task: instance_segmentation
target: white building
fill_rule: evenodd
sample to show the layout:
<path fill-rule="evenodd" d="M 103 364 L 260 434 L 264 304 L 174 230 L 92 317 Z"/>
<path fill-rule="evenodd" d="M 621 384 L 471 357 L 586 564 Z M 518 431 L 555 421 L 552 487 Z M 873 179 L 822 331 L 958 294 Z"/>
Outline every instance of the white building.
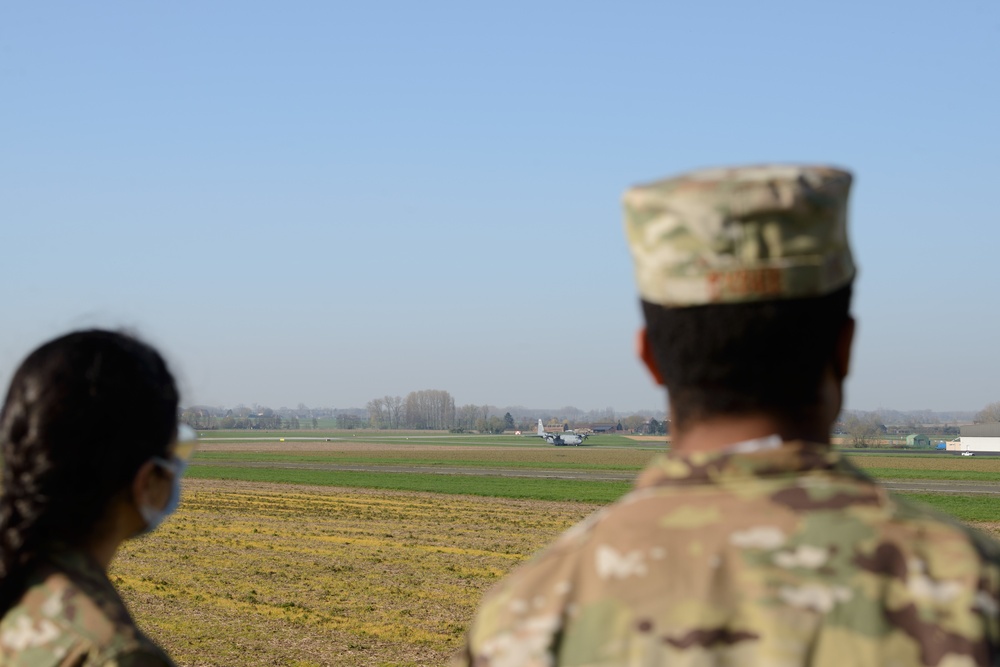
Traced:
<path fill-rule="evenodd" d="M 983 452 L 1000 452 L 1000 423 L 984 423 L 980 424 L 964 425 L 960 427 L 960 438 L 962 451 Z"/>

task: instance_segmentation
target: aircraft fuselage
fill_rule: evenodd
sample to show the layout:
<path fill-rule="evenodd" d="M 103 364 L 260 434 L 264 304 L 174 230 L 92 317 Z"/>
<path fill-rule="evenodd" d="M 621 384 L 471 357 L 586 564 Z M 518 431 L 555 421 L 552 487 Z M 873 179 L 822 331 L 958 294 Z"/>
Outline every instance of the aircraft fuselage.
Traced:
<path fill-rule="evenodd" d="M 566 433 L 549 433 L 544 430 L 543 423 L 539 418 L 536 436 L 544 438 L 547 443 L 557 446 L 577 445 L 581 445 L 586 436 L 570 432 Z"/>
<path fill-rule="evenodd" d="M 547 443 L 559 446 L 564 446 L 571 445 L 576 446 L 582 444 L 583 440 L 583 436 L 575 434 L 554 434 L 544 436 Z"/>

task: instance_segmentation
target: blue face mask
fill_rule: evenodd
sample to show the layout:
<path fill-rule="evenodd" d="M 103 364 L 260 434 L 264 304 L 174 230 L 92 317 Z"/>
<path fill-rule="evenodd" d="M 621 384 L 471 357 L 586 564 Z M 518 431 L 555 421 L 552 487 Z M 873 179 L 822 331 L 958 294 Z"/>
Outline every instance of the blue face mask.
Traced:
<path fill-rule="evenodd" d="M 169 516 L 178 508 L 180 500 L 180 481 L 187 466 L 187 462 L 175 457 L 169 460 L 158 457 L 153 457 L 152 461 L 163 469 L 172 474 L 172 484 L 170 496 L 163 508 L 157 508 L 144 505 L 139 506 L 139 511 L 146 524 L 145 528 L 138 534 L 145 534 L 153 531 Z"/>

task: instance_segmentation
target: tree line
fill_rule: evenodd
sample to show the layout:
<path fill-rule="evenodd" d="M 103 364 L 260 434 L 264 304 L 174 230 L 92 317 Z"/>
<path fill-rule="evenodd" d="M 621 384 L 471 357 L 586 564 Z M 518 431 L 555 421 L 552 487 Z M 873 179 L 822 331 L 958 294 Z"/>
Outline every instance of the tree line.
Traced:
<path fill-rule="evenodd" d="M 233 409 L 226 410 L 224 415 L 219 415 L 210 409 L 202 408 L 187 408 L 181 412 L 180 420 L 198 430 L 226 429 L 231 430 L 298 430 L 304 428 L 310 428 L 317 429 L 319 421 L 317 417 L 300 418 L 297 414 L 282 414 L 269 408 L 262 408 L 259 412 L 247 410 Z"/>
<path fill-rule="evenodd" d="M 370 400 L 364 408 L 310 408 L 300 402 L 296 408 L 282 407 L 276 409 L 258 404 L 240 404 L 233 408 L 199 405 L 182 408 L 178 418 L 198 430 L 229 429 L 243 430 L 350 429 L 428 429 L 464 432 L 498 433 L 508 430 L 534 431 L 538 418 L 547 423 L 554 419 L 568 426 L 592 425 L 596 423 L 627 424 L 626 428 L 634 432 L 646 432 L 652 422 L 652 433 L 659 433 L 663 423 L 663 411 L 617 414 L 612 407 L 586 411 L 568 405 L 556 410 L 526 408 L 522 406 L 501 407 L 472 404 L 458 406 L 448 391 L 429 389 L 411 392 L 404 397 L 387 395 Z"/>
<path fill-rule="evenodd" d="M 370 400 L 367 405 L 369 424 L 372 428 L 386 429 L 446 430 L 452 428 L 456 419 L 455 401 L 446 390 L 427 390 L 411 391 L 405 398 L 398 396 L 386 396 Z"/>
<path fill-rule="evenodd" d="M 916 411 L 904 415 L 906 421 L 897 421 L 891 432 L 888 425 L 890 422 L 883 411 L 871 412 L 850 411 L 844 414 L 839 422 L 835 426 L 835 432 L 845 437 L 845 443 L 857 448 L 866 448 L 878 446 L 892 433 L 921 433 L 938 437 L 953 437 L 959 435 L 960 430 L 957 424 L 938 424 L 934 413 L 930 411 Z M 1000 402 L 995 402 L 987 405 L 972 417 L 973 423 L 983 423 L 1000 422 Z M 925 415 L 929 416 L 925 421 L 918 420 Z M 894 413 L 892 417 L 904 413 Z"/>
<path fill-rule="evenodd" d="M 470 404 L 456 407 L 454 399 L 447 390 L 428 390 L 411 391 L 406 397 L 388 395 L 370 400 L 367 404 L 368 424 L 371 428 L 385 429 L 446 430 L 460 432 L 501 433 L 518 427 L 509 411 L 502 417 L 491 413 L 491 407 Z"/>

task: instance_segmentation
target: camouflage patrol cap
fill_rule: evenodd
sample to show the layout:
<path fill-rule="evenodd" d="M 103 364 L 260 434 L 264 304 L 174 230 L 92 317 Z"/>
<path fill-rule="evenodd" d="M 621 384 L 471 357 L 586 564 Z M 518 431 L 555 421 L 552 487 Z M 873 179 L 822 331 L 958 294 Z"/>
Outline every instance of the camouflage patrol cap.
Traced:
<path fill-rule="evenodd" d="M 672 307 L 822 296 L 850 283 L 856 274 L 846 234 L 847 201 L 852 179 L 850 172 L 825 166 L 765 165 L 696 171 L 627 190 L 624 198 L 626 235 L 634 260 L 639 293 L 646 302 Z"/>

